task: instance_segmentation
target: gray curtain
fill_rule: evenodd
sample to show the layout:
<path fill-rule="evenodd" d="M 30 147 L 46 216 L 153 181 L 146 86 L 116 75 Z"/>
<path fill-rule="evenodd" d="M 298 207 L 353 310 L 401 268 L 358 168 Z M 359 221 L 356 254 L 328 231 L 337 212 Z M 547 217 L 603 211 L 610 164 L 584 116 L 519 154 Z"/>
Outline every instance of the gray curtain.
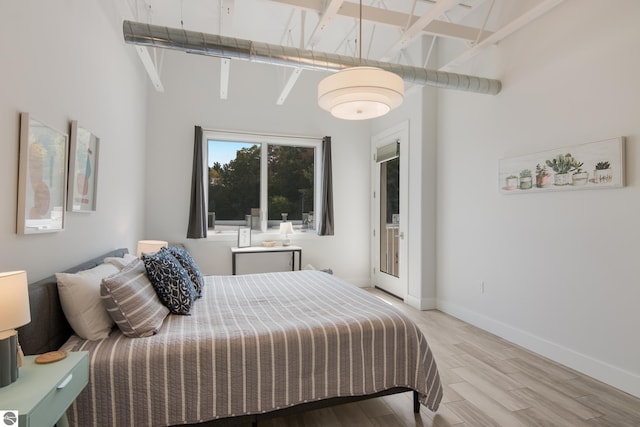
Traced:
<path fill-rule="evenodd" d="M 320 214 L 320 222 L 318 232 L 319 235 L 334 235 L 333 195 L 332 184 L 332 173 L 331 150 L 331 137 L 326 135 L 323 139 L 322 179 L 322 210 Z"/>
<path fill-rule="evenodd" d="M 207 208 L 205 194 L 204 150 L 202 138 L 202 128 L 195 125 L 194 149 L 191 190 L 191 197 L 189 219 L 188 229 L 186 237 L 196 239 L 207 237 Z"/>

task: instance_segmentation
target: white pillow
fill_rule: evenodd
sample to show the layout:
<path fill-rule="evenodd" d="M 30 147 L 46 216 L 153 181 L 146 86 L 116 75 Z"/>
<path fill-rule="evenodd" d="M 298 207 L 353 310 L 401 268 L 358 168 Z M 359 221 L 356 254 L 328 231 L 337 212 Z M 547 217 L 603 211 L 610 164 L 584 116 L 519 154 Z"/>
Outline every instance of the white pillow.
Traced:
<path fill-rule="evenodd" d="M 122 257 L 107 257 L 104 259 L 104 263 L 106 263 L 114 265 L 120 269 L 121 270 L 122 269 L 138 258 L 135 256 L 127 253 Z"/>
<path fill-rule="evenodd" d="M 68 322 L 79 337 L 89 340 L 97 340 L 106 338 L 109 334 L 113 325 L 113 321 L 104 307 L 100 294 L 100 284 L 102 279 L 119 272 L 119 268 L 111 264 L 102 264 L 91 269 L 72 274 L 68 273 L 56 273 L 58 290 L 62 308 Z"/>

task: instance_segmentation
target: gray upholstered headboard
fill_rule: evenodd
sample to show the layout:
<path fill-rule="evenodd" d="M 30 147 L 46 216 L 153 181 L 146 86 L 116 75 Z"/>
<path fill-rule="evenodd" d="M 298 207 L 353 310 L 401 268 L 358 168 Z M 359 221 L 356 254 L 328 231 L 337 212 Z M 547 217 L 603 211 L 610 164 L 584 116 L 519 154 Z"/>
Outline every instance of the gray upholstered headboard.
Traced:
<path fill-rule="evenodd" d="M 28 355 L 39 354 L 59 349 L 73 333 L 72 329 L 66 319 L 61 307 L 58 293 L 56 276 L 52 275 L 36 282 L 29 284 L 29 295 L 31 315 L 31 322 L 18 329 L 19 341 L 24 353 Z M 110 252 L 64 271 L 68 273 L 74 273 L 92 268 L 102 263 L 105 257 L 121 257 L 129 251 L 125 247 Z"/>

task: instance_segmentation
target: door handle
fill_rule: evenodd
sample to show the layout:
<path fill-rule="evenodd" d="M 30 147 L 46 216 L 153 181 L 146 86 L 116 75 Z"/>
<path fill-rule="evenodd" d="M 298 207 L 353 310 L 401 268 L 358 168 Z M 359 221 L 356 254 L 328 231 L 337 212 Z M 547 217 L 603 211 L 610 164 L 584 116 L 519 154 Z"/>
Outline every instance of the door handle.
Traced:
<path fill-rule="evenodd" d="M 399 231 L 398 236 L 400 239 L 404 239 L 404 232 L 400 232 Z"/>

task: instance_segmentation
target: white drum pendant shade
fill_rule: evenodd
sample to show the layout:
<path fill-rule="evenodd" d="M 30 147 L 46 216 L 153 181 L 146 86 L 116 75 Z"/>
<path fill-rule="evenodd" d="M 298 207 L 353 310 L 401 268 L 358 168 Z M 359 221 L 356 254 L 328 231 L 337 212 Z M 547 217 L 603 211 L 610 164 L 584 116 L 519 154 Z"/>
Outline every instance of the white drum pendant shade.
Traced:
<path fill-rule="evenodd" d="M 402 103 L 404 95 L 404 83 L 401 77 L 393 73 L 374 67 L 361 66 L 344 69 L 323 79 L 318 86 L 318 102 L 320 107 L 328 111 L 336 118 L 351 120 L 361 120 L 375 118 L 385 114 Z"/>

